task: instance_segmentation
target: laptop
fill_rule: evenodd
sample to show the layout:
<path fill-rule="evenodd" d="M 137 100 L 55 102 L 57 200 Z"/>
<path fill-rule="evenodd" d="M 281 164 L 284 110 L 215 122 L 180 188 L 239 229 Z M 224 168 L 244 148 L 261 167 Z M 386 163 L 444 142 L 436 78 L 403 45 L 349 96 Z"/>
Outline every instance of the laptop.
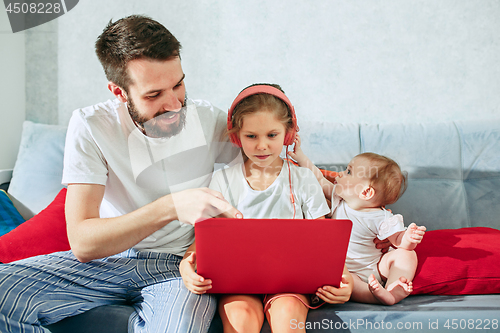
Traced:
<path fill-rule="evenodd" d="M 195 223 L 195 229 L 197 260 L 197 274 L 212 280 L 212 288 L 208 293 L 247 294 L 269 294 L 285 292 L 307 294 L 315 293 L 318 288 L 327 285 L 339 287 L 346 256 L 352 225 L 350 220 L 321 219 L 317 220 L 297 219 L 241 219 L 213 218 Z"/>

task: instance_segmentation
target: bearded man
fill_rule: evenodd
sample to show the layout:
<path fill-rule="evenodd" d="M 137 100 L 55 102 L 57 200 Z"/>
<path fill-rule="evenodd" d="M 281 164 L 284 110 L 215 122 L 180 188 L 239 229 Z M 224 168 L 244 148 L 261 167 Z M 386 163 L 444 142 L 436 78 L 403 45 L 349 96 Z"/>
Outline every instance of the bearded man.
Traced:
<path fill-rule="evenodd" d="M 186 97 L 185 78 L 180 59 L 180 43 L 163 25 L 145 16 L 130 16 L 109 24 L 97 39 L 96 52 L 109 82 L 108 87 L 116 99 L 74 111 L 68 127 L 64 160 L 63 183 L 68 186 L 65 210 L 71 251 L 35 257 L 0 266 L 0 332 L 43 332 L 41 325 L 48 325 L 103 305 L 114 304 L 132 304 L 136 311 L 130 318 L 129 332 L 206 332 L 216 309 L 214 296 L 193 294 L 186 289 L 179 273 L 179 263 L 185 251 L 194 240 L 193 224 L 197 221 L 221 214 L 227 217 L 242 217 L 240 213 L 225 201 L 220 193 L 207 189 L 215 163 L 230 163 L 237 155 L 238 149 L 232 149 L 223 136 L 226 126 L 226 115 L 208 102 L 191 100 Z"/>

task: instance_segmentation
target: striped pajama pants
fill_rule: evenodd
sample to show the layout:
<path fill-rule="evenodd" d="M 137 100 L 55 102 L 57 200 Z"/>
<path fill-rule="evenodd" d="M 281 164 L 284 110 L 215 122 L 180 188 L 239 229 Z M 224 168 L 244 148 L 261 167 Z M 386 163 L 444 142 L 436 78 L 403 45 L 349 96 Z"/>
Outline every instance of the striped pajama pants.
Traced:
<path fill-rule="evenodd" d="M 120 254 L 86 263 L 79 262 L 70 251 L 51 254 L 18 261 L 11 264 L 0 264 L 0 333 L 43 332 L 41 325 L 49 325 L 70 316 L 79 314 L 99 306 L 113 304 L 132 304 L 136 310 L 129 320 L 129 332 L 142 333 L 185 332 L 207 332 L 216 309 L 216 298 L 212 295 L 195 295 L 185 288 L 179 272 L 180 257 L 172 254 L 136 251 L 132 249 Z"/>

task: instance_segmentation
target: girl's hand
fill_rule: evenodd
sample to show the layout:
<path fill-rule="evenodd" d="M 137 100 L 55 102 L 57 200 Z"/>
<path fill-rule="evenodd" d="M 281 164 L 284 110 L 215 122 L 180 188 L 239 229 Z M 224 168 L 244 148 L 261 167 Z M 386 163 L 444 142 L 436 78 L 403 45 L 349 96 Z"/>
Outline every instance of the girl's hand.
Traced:
<path fill-rule="evenodd" d="M 189 256 L 182 259 L 179 268 L 179 270 L 186 288 L 195 294 L 204 294 L 208 290 L 212 288 L 212 281 L 209 279 L 205 279 L 199 275 L 195 272 L 196 262 L 196 252 L 192 252 Z"/>
<path fill-rule="evenodd" d="M 349 300 L 352 292 L 352 288 L 350 288 L 347 280 L 343 275 L 340 288 L 336 288 L 332 286 L 325 286 L 317 290 L 316 295 L 320 298 L 326 302 L 330 304 L 343 304 Z"/>
<path fill-rule="evenodd" d="M 409 242 L 413 244 L 419 244 L 423 238 L 424 234 L 425 234 L 426 228 L 425 226 L 418 226 L 414 223 L 411 223 L 408 227 L 406 231 L 404 236 L 408 242 Z"/>

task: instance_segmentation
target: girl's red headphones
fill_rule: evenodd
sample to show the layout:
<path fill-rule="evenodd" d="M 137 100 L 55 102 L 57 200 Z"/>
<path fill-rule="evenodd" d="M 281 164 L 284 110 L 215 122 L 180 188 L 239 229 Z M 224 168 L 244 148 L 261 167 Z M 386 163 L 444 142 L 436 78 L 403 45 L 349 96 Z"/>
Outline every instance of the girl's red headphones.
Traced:
<path fill-rule="evenodd" d="M 291 114 L 293 124 L 293 128 L 286 133 L 284 140 L 284 145 L 287 146 L 293 144 L 295 138 L 298 131 L 297 121 L 295 113 L 294 108 L 290 101 L 283 92 L 279 89 L 269 85 L 263 84 L 253 85 L 244 89 L 236 98 L 233 102 L 228 112 L 227 125 L 227 129 L 230 130 L 233 128 L 232 118 L 233 112 L 235 108 L 241 101 L 247 97 L 258 94 L 267 94 L 272 95 L 282 100 L 287 106 Z M 232 133 L 228 135 L 230 140 L 235 146 L 241 147 L 242 145 L 237 133 Z"/>

